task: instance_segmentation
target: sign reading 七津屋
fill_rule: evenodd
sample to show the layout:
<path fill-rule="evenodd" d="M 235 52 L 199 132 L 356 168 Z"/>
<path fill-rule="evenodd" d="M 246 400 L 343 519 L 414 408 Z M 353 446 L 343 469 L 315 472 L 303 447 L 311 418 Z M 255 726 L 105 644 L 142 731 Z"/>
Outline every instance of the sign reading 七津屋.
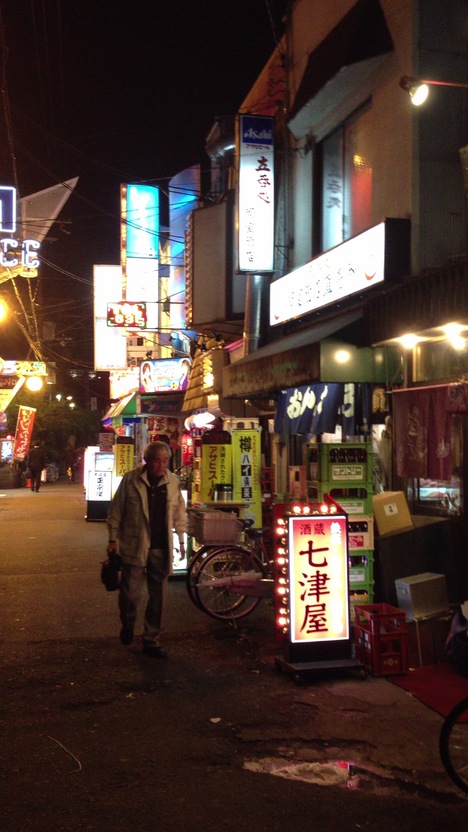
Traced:
<path fill-rule="evenodd" d="M 251 273 L 271 272 L 274 268 L 274 119 L 270 117 L 246 115 L 239 115 L 239 167 L 237 209 L 238 217 L 238 241 L 239 271 Z"/>
<path fill-rule="evenodd" d="M 290 641 L 294 644 L 315 644 L 349 639 L 349 608 L 347 526 L 345 515 L 295 516 L 289 518 L 289 594 L 290 616 Z"/>

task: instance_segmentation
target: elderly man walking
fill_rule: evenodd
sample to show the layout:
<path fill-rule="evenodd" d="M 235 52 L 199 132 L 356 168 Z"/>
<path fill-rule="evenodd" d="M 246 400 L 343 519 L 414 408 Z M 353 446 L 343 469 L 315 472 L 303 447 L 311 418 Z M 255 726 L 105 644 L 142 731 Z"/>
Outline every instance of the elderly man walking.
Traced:
<path fill-rule="evenodd" d="M 120 641 L 127 646 L 133 642 L 138 605 L 146 576 L 148 599 L 144 617 L 143 650 L 146 655 L 156 658 L 164 658 L 167 654 L 159 642 L 163 625 L 164 603 L 168 577 L 172 569 L 173 529 L 179 537 L 181 555 L 184 556 L 184 534 L 187 530 L 187 513 L 178 478 L 167 469 L 172 450 L 166 443 L 158 441 L 149 444 L 144 451 L 144 464 L 124 475 L 110 506 L 107 521 L 109 535 L 108 554 L 119 553 L 122 561 L 122 575 L 119 594 L 119 605 L 121 624 Z"/>

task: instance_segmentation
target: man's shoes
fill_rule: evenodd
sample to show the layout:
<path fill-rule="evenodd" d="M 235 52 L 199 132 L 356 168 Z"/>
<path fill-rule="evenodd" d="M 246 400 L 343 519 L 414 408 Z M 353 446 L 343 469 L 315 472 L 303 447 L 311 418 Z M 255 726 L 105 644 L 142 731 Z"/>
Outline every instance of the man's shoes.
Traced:
<path fill-rule="evenodd" d="M 143 648 L 143 652 L 144 654 L 154 658 L 167 658 L 167 653 L 164 649 L 157 645 L 150 643 L 144 643 Z"/>
<path fill-rule="evenodd" d="M 133 641 L 134 635 L 132 627 L 122 627 L 120 633 L 120 640 L 123 645 L 130 645 Z"/>

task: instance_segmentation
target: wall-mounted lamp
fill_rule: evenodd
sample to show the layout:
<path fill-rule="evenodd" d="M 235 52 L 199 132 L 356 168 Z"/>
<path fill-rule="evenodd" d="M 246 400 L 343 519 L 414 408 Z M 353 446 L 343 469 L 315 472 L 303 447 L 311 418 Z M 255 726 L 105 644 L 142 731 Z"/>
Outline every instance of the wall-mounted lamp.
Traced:
<path fill-rule="evenodd" d="M 468 89 L 468 84 L 464 83 L 429 80 L 419 80 L 409 76 L 403 76 L 400 81 L 399 84 L 402 89 L 409 94 L 413 105 L 420 106 L 427 99 L 429 92 L 429 86 L 434 85 L 439 86 L 456 87 Z"/>

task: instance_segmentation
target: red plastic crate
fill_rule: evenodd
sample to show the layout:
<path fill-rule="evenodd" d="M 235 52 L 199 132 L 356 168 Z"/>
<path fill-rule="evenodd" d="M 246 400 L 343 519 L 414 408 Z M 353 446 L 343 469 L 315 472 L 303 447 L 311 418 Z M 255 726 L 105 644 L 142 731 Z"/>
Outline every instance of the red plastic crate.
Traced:
<path fill-rule="evenodd" d="M 354 627 L 357 659 L 375 676 L 396 675 L 408 672 L 408 637 L 406 621 L 406 615 L 404 611 L 387 604 L 369 604 L 367 605 L 356 605 L 354 609 L 355 617 Z"/>

